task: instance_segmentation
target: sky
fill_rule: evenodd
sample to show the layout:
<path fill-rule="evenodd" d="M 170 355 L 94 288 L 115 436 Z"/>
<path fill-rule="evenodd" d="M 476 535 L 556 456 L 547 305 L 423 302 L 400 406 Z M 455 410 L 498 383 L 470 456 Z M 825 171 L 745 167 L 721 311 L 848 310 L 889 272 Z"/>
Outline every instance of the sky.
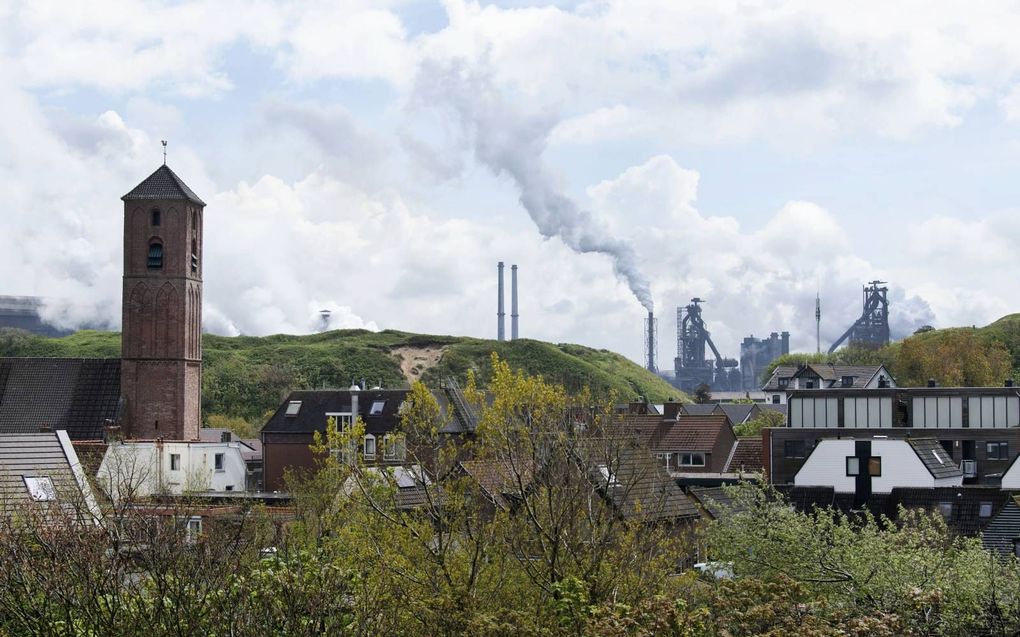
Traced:
<path fill-rule="evenodd" d="M 168 140 L 168 163 L 205 202 L 204 330 L 221 334 L 305 333 L 322 329 L 320 310 L 329 309 L 331 328 L 391 329 L 493 338 L 496 331 L 496 261 L 519 265 L 521 336 L 611 349 L 641 361 L 645 308 L 657 310 L 659 367 L 670 368 L 675 352 L 676 307 L 698 296 L 714 340 L 725 356 L 736 357 L 742 337 L 789 330 L 794 350 L 814 351 L 814 295 L 821 294 L 823 349 L 861 313 L 861 286 L 874 278 L 889 282 L 893 336 L 902 337 L 920 326 L 983 325 L 1016 310 L 1020 281 L 1014 274 L 1020 242 L 1020 12 L 1010 3 L 633 0 L 585 2 L 363 1 L 240 2 L 235 0 L 36 2 L 0 1 L 0 189 L 0 294 L 45 296 L 47 320 L 66 328 L 90 324 L 119 329 L 123 208 L 119 198 L 162 163 L 161 140 Z"/>

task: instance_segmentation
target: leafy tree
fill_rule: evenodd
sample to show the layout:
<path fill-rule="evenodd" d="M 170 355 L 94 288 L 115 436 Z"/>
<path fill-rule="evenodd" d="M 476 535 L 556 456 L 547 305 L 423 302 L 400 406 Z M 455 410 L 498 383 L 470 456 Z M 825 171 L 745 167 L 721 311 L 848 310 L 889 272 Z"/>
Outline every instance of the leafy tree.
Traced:
<path fill-rule="evenodd" d="M 734 427 L 734 433 L 739 437 L 757 437 L 761 435 L 762 429 L 770 427 L 782 427 L 785 423 L 785 417 L 782 413 L 771 410 L 763 410 L 760 415 L 756 418 L 740 424 Z"/>
<path fill-rule="evenodd" d="M 698 404 L 707 404 L 711 402 L 712 398 L 710 387 L 706 384 L 702 383 L 695 389 L 694 402 Z"/>

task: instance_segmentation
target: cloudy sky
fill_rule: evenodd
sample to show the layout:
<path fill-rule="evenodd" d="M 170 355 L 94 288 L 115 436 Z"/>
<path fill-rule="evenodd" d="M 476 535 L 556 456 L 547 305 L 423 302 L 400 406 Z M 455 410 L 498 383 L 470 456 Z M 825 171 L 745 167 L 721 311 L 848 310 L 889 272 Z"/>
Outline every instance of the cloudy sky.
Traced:
<path fill-rule="evenodd" d="M 789 329 L 796 349 L 814 349 L 813 298 L 821 290 L 823 342 L 836 338 L 860 312 L 860 285 L 874 278 L 890 281 L 895 335 L 927 323 L 939 326 L 983 324 L 1016 310 L 1020 281 L 1013 273 L 1020 236 L 1020 12 L 1012 3 L 816 2 L 630 0 L 581 2 L 367 1 L 15 2 L 0 0 L 0 252 L 0 292 L 53 298 L 46 315 L 58 324 L 119 324 L 122 207 L 119 198 L 161 163 L 160 139 L 169 139 L 169 163 L 206 202 L 205 329 L 224 334 L 300 333 L 318 329 L 320 309 L 332 309 L 332 325 L 493 337 L 495 330 L 495 262 L 520 266 L 522 336 L 609 348 L 640 360 L 644 306 L 653 301 L 660 317 L 659 354 L 664 368 L 675 355 L 675 307 L 696 295 L 706 299 L 705 316 L 723 354 L 735 356 L 741 337 Z"/>

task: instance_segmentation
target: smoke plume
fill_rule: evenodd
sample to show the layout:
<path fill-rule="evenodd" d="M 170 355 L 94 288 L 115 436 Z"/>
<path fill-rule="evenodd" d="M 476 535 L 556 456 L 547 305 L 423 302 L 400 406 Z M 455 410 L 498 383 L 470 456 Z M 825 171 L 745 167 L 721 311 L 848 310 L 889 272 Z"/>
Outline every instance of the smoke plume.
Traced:
<path fill-rule="evenodd" d="M 418 78 L 416 96 L 422 104 L 447 104 L 457 113 L 467 142 L 477 160 L 498 175 L 505 175 L 513 179 L 520 193 L 520 201 L 544 238 L 558 237 L 571 249 L 581 253 L 599 253 L 611 257 L 615 273 L 625 281 L 636 298 L 649 312 L 654 308 L 649 282 L 638 266 L 634 248 L 625 240 L 612 237 L 607 227 L 560 190 L 542 159 L 549 133 L 557 120 L 546 115 L 528 114 L 510 104 L 494 86 L 490 73 L 476 67 L 468 68 L 462 64 L 425 63 Z"/>

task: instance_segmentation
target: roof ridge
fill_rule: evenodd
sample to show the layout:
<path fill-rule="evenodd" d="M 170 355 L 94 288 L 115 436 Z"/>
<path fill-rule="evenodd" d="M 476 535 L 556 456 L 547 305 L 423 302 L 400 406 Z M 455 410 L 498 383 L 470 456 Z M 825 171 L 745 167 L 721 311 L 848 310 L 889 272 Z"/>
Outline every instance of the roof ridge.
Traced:
<path fill-rule="evenodd" d="M 138 199 L 145 200 L 168 199 L 184 199 L 202 206 L 206 205 L 169 166 L 163 164 L 122 198 L 125 201 Z"/>

